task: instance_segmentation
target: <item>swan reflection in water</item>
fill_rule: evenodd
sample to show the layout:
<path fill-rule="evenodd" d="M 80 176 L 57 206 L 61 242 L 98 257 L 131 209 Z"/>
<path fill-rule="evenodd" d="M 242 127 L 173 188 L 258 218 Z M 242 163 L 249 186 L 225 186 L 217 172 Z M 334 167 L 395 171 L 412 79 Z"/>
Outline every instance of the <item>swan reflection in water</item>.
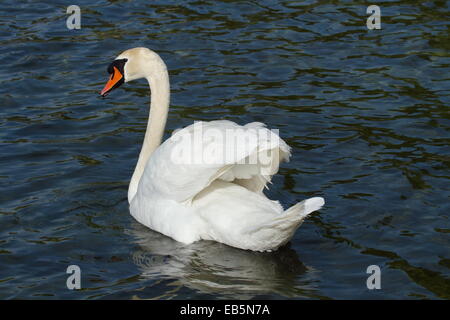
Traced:
<path fill-rule="evenodd" d="M 141 277 L 145 279 L 176 279 L 174 286 L 184 286 L 203 294 L 208 294 L 225 298 L 246 299 L 258 296 L 262 298 L 268 294 L 283 297 L 318 297 L 315 293 L 314 284 L 317 280 L 317 272 L 313 269 L 304 265 L 299 259 L 297 253 L 287 245 L 274 252 L 261 253 L 238 249 L 219 243 L 211 241 L 201 241 L 188 245 L 183 244 L 161 234 L 153 231 L 133 221 L 132 228 L 128 230 L 135 238 L 139 247 L 132 254 L 132 259 L 142 272 Z M 176 298 L 176 290 L 171 289 L 172 295 L 163 295 L 159 298 Z"/>

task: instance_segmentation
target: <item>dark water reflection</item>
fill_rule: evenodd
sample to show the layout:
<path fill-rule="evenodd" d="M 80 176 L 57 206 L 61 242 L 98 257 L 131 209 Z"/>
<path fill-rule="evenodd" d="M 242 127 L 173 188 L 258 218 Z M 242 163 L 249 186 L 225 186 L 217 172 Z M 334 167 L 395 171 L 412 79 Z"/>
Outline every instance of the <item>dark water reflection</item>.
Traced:
<path fill-rule="evenodd" d="M 142 278 L 149 279 L 159 278 L 178 279 L 172 283 L 174 290 L 165 293 L 157 298 L 177 298 L 176 292 L 181 288 L 185 287 L 216 297 L 248 299 L 258 295 L 278 295 L 288 297 L 302 296 L 307 297 L 319 297 L 313 285 L 314 279 L 314 270 L 305 266 L 299 259 L 296 251 L 286 247 L 274 253 L 264 253 L 248 252 L 210 241 L 202 241 L 190 246 L 183 245 L 155 232 L 149 232 L 146 228 L 136 224 L 131 231 L 136 238 L 141 249 L 133 252 L 133 260 L 140 269 Z M 309 272 L 308 278 L 295 286 L 291 284 L 304 275 Z M 138 292 L 135 297 L 140 297 Z"/>
<path fill-rule="evenodd" d="M 145 299 L 221 298 L 370 299 L 450 299 L 449 146 L 449 23 L 450 1 L 382 1 L 382 30 L 366 30 L 366 7 L 359 2 L 297 1 L 77 1 L 82 11 L 82 30 L 71 31 L 66 28 L 66 2 L 5 1 L 0 6 L 0 58 L 2 62 L 0 85 L 0 298 L 98 299 L 102 298 Z M 147 121 L 148 88 L 144 81 L 126 85 L 104 100 L 98 96 L 106 78 L 106 66 L 123 49 L 145 45 L 159 52 L 169 67 L 172 87 L 171 108 L 166 135 L 196 120 L 228 119 L 240 123 L 260 121 L 277 130 L 293 149 L 293 159 L 283 166 L 268 194 L 287 207 L 308 196 L 324 196 L 328 205 L 305 222 L 287 247 L 269 255 L 242 251 L 207 241 L 186 247 L 138 225 L 128 213 L 127 188 L 138 154 Z M 73 263 L 82 269 L 82 290 L 74 292 L 66 289 L 66 268 Z M 382 269 L 382 290 L 371 291 L 366 288 L 366 268 L 374 263 Z"/>

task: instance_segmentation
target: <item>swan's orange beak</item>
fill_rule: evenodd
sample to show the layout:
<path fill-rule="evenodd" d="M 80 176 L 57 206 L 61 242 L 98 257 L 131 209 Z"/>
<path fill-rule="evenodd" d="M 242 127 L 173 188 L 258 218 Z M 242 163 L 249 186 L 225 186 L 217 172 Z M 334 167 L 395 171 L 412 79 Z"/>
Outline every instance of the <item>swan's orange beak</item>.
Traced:
<path fill-rule="evenodd" d="M 124 81 L 124 77 L 122 73 L 118 70 L 118 68 L 114 66 L 113 71 L 108 81 L 103 89 L 100 94 L 104 97 L 112 90 L 116 88 L 121 85 Z"/>

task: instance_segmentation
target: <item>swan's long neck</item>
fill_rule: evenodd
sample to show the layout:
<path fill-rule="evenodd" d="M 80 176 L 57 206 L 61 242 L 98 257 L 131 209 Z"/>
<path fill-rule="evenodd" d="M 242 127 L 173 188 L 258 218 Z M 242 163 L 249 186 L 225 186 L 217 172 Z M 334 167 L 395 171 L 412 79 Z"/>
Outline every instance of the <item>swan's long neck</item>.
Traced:
<path fill-rule="evenodd" d="M 147 78 L 151 93 L 149 119 L 147 125 L 145 136 L 136 167 L 129 185 L 128 196 L 129 204 L 137 192 L 139 182 L 149 159 L 153 152 L 158 148 L 161 143 L 167 119 L 170 99 L 170 89 L 169 78 L 166 66 L 161 59 L 155 71 L 154 69 Z"/>

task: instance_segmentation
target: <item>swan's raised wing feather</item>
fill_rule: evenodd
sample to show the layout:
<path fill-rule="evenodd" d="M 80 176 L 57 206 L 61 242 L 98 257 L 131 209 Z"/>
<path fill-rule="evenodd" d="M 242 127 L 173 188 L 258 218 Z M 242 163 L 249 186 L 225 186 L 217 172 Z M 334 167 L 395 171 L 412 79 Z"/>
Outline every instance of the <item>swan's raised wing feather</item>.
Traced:
<path fill-rule="evenodd" d="M 290 147 L 273 131 L 269 130 L 261 123 L 252 123 L 242 126 L 230 121 L 197 122 L 176 132 L 155 151 L 148 162 L 143 175 L 139 184 L 139 189 L 143 189 L 144 194 L 148 192 L 156 192 L 167 198 L 170 198 L 178 202 L 189 202 L 201 191 L 217 179 L 234 182 L 241 185 L 254 192 L 261 192 L 271 178 L 278 170 L 280 161 L 289 159 L 290 153 Z M 152 181 L 158 181 L 157 185 Z"/>

